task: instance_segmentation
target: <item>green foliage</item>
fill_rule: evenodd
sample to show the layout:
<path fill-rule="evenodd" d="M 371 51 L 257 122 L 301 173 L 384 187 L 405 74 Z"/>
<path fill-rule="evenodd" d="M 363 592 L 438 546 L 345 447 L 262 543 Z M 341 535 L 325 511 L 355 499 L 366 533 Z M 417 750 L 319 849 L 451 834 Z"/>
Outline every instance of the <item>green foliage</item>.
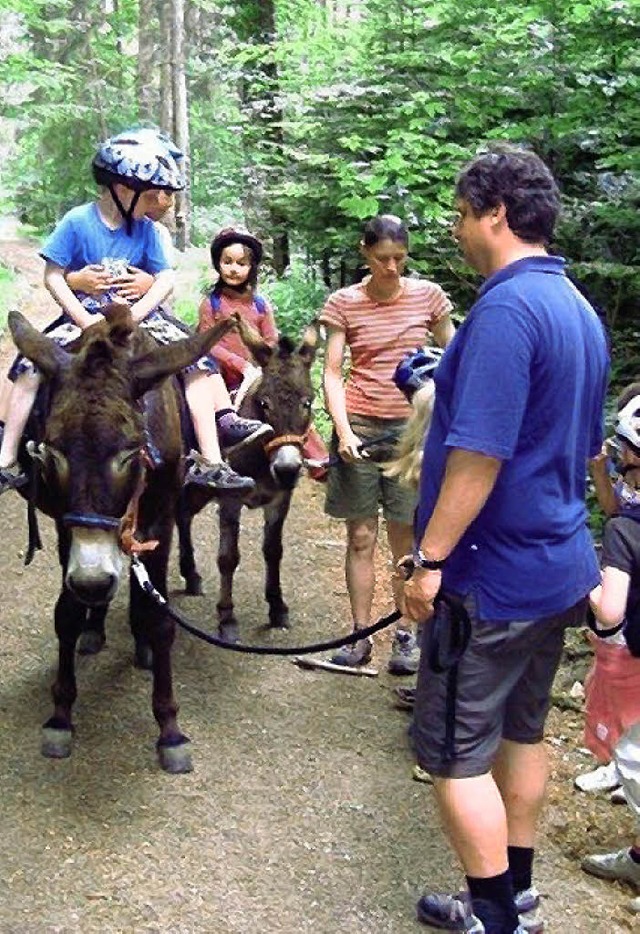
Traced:
<path fill-rule="evenodd" d="M 294 338 L 300 336 L 304 327 L 314 319 L 323 305 L 327 290 L 311 277 L 300 263 L 294 263 L 280 280 L 274 276 L 264 280 L 260 285 L 259 291 L 270 299 L 276 308 L 276 321 L 280 332 Z"/>
<path fill-rule="evenodd" d="M 0 266 L 0 333 L 3 333 L 6 327 L 7 315 L 15 295 L 15 277 L 12 271 L 1 265 Z"/>

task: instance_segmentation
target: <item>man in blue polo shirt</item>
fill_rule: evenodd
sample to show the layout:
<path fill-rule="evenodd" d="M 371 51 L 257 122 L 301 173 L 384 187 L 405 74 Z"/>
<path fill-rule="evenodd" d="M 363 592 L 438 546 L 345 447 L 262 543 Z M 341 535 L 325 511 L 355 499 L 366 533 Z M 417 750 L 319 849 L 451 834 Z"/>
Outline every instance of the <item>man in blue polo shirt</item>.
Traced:
<path fill-rule="evenodd" d="M 502 146 L 475 159 L 460 175 L 456 189 L 458 213 L 455 235 L 467 261 L 485 277 L 479 297 L 446 352 L 436 372 L 436 404 L 425 448 L 416 523 L 415 570 L 405 586 L 405 612 L 416 621 L 430 618 L 438 591 L 463 598 L 471 619 L 471 638 L 458 666 L 455 693 L 448 674 L 429 671 L 429 652 L 423 651 L 416 695 L 414 736 L 419 764 L 432 774 L 445 829 L 464 867 L 469 892 L 462 895 L 423 895 L 418 904 L 418 920 L 444 929 L 493 934 L 543 930 L 531 914 L 539 901 L 532 879 L 535 832 L 548 774 L 542 740 L 552 681 L 561 657 L 565 627 L 581 623 L 588 593 L 600 577 L 586 518 L 585 497 L 587 461 L 600 452 L 608 368 L 606 340 L 596 313 L 564 274 L 564 260 L 546 253 L 559 209 L 559 191 L 546 165 L 531 152 Z"/>

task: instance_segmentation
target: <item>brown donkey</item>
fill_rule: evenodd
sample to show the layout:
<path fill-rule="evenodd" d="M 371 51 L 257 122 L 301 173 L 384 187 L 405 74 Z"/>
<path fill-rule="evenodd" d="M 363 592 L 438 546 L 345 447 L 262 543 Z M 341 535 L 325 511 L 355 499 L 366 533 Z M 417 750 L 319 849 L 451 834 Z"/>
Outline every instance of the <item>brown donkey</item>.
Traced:
<path fill-rule="evenodd" d="M 302 448 L 310 424 L 313 393 L 310 371 L 319 337 L 314 326 L 308 327 L 299 345 L 283 336 L 275 347 L 271 347 L 239 318 L 236 322 L 243 339 L 262 368 L 261 378 L 252 387 L 240 406 L 240 414 L 268 422 L 274 429 L 275 436 L 263 446 L 246 449 L 229 458 L 233 469 L 256 480 L 256 490 L 242 497 L 226 497 L 220 500 L 218 566 L 220 577 L 220 591 L 217 605 L 220 637 L 230 642 L 238 642 L 239 632 L 233 604 L 233 577 L 240 560 L 239 543 L 240 516 L 243 505 L 264 510 L 264 529 L 262 547 L 266 568 L 265 598 L 269 606 L 269 622 L 272 627 L 288 628 L 288 608 L 282 597 L 280 570 L 283 549 L 282 538 L 283 526 L 289 510 L 293 490 L 303 469 Z M 198 487 L 189 487 L 181 499 L 177 518 L 180 550 L 180 569 L 189 594 L 202 594 L 201 581 L 195 562 L 191 533 L 192 517 L 216 496 L 214 492 Z"/>
<path fill-rule="evenodd" d="M 143 330 L 133 325 L 128 307 L 113 305 L 106 313 L 106 319 L 86 329 L 70 353 L 33 328 L 19 312 L 10 313 L 10 329 L 19 351 L 36 364 L 48 383 L 50 402 L 40 445 L 30 447 L 36 462 L 38 507 L 56 520 L 63 585 L 55 608 L 55 627 L 59 642 L 59 667 L 53 688 L 54 712 L 45 724 L 42 751 L 46 756 L 58 758 L 71 755 L 72 709 L 77 694 L 74 664 L 77 639 L 87 628 L 99 631 L 124 569 L 123 539 L 129 538 L 130 550 L 141 550 L 141 556 L 156 589 L 167 596 L 167 568 L 176 504 L 182 484 L 182 443 L 177 392 L 170 377 L 200 357 L 232 324 L 225 322 L 204 333 L 164 346 L 157 345 Z M 157 747 L 161 767 L 172 773 L 192 770 L 188 741 L 179 729 L 172 685 L 171 654 L 175 623 L 141 589 L 131 577 L 129 614 L 138 656 L 151 649 L 153 677 L 152 709 L 160 729 Z"/>

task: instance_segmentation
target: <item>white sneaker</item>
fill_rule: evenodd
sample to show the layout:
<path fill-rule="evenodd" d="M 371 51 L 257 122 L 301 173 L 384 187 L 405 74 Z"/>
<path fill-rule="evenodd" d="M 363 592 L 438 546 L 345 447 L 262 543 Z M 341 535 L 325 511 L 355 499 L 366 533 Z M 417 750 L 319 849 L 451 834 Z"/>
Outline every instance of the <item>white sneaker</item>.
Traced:
<path fill-rule="evenodd" d="M 587 773 L 577 776 L 573 783 L 578 790 L 589 793 L 595 793 L 603 791 L 610 791 L 616 788 L 620 785 L 620 781 L 614 761 L 607 765 L 601 766 Z"/>
<path fill-rule="evenodd" d="M 611 853 L 587 856 L 581 861 L 581 867 L 585 872 L 603 879 L 628 882 L 640 890 L 640 865 L 631 858 L 629 849 L 625 848 L 619 851 Z"/>

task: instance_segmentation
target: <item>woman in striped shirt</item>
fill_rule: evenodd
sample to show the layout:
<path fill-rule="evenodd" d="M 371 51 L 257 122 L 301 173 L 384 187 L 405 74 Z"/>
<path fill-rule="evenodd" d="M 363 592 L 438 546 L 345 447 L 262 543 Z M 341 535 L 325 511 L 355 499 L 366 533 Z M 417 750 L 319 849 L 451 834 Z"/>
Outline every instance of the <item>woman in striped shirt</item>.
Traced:
<path fill-rule="evenodd" d="M 325 402 L 334 426 L 332 448 L 342 459 L 329 473 L 325 510 L 330 516 L 346 519 L 347 539 L 345 566 L 354 630 L 370 624 L 375 581 L 374 560 L 380 505 L 386 522 L 388 542 L 395 561 L 411 551 L 413 543 L 412 524 L 416 493 L 401 486 L 397 478 L 384 477 L 383 469 L 411 411 L 408 403 L 393 381 L 393 373 L 402 355 L 426 343 L 429 334 L 441 348 L 447 345 L 455 332 L 450 318 L 451 304 L 443 290 L 434 283 L 402 276 L 408 253 L 408 233 L 401 220 L 393 215 L 380 215 L 365 224 L 360 250 L 370 274 L 357 284 L 338 290 L 329 297 L 319 319 L 327 328 L 324 376 Z M 400 621 L 395 637 L 388 669 L 393 673 L 409 674 L 418 670 L 419 650 L 408 622 Z M 372 640 L 361 640 L 335 653 L 333 662 L 351 666 L 366 664 L 371 656 Z M 350 368 L 346 381 L 342 378 L 346 351 L 350 353 Z M 383 436 L 387 441 L 362 449 L 362 443 Z M 398 606 L 401 584 L 394 584 L 394 597 Z"/>

